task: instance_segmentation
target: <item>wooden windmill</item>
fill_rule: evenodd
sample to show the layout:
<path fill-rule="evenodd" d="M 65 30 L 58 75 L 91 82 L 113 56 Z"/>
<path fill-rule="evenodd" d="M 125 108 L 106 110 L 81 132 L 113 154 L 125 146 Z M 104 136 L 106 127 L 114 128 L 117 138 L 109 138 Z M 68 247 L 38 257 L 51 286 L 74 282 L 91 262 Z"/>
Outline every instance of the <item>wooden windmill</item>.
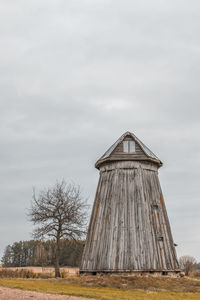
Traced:
<path fill-rule="evenodd" d="M 162 162 L 132 133 L 126 132 L 114 143 L 96 163 L 95 167 L 101 171 L 89 227 L 88 233 L 81 264 L 80 273 L 90 273 L 94 274 L 99 273 L 117 272 L 158 273 L 163 275 L 179 273 L 179 268 L 169 222 L 158 177 L 158 168 L 162 166 Z"/>

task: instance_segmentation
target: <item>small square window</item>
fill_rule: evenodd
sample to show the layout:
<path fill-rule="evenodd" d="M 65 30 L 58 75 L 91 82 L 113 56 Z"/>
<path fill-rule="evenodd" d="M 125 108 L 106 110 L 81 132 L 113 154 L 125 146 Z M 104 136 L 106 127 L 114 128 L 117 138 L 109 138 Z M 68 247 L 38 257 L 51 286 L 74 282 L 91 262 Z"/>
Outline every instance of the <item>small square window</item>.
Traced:
<path fill-rule="evenodd" d="M 163 236 L 157 236 L 157 241 L 163 241 L 164 240 Z"/>
<path fill-rule="evenodd" d="M 123 151 L 127 153 L 131 153 L 135 152 L 135 142 L 133 141 L 124 141 L 123 144 Z"/>
<path fill-rule="evenodd" d="M 154 210 L 158 210 L 158 208 L 159 208 L 157 204 L 152 204 L 152 209 Z"/>
<path fill-rule="evenodd" d="M 168 272 L 164 271 L 162 273 L 163 276 L 167 276 L 168 274 Z"/>

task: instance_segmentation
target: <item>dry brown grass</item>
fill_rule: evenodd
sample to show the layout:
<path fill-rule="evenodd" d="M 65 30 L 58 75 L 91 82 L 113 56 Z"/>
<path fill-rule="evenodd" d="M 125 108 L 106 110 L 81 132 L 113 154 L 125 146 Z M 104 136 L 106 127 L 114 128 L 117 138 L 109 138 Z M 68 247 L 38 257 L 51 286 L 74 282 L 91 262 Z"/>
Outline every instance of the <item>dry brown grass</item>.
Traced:
<path fill-rule="evenodd" d="M 44 278 L 42 279 L 53 278 L 55 275 L 54 268 L 34 267 L 18 267 L 14 268 L 10 267 L 12 268 L 0 268 L 0 278 Z M 79 269 L 77 268 L 72 268 L 64 267 L 66 268 L 61 268 L 61 277 L 64 278 L 71 276 L 77 275 L 77 273 Z"/>
<path fill-rule="evenodd" d="M 54 277 L 50 274 L 40 273 L 35 273 L 29 270 L 22 269 L 18 270 L 11 270 L 2 268 L 1 270 L 0 268 L 0 278 L 42 278 L 44 279 L 51 278 Z"/>
<path fill-rule="evenodd" d="M 43 274 L 47 274 L 54 275 L 54 268 L 52 267 L 36 267 L 30 266 L 28 267 L 17 267 L 1 268 L 0 266 L 0 271 L 2 270 L 15 271 L 19 271 L 23 270 L 30 271 L 30 272 L 38 274 L 38 273 Z M 61 273 L 69 275 L 77 275 L 79 272 L 79 268 L 65 267 L 61 267 L 60 270 Z"/>
<path fill-rule="evenodd" d="M 161 291 L 184 292 L 200 292 L 200 272 L 193 272 L 191 277 L 178 278 L 162 277 L 154 277 L 132 276 L 119 276 L 114 275 L 94 276 L 73 276 L 78 272 L 78 268 L 68 268 L 66 267 L 61 269 L 63 280 L 67 284 L 72 284 L 90 287 L 104 287 L 115 288 L 124 290 L 135 289 L 140 289 L 148 291 Z M 54 275 L 54 268 L 30 267 L 25 268 L 6 268 L 0 269 L 0 278 L 9 278 L 7 277 L 14 278 L 52 278 Z"/>
<path fill-rule="evenodd" d="M 53 267 L 10 267 L 8 268 L 0 268 L 0 278 L 44 278 L 42 279 L 52 278 L 55 276 L 55 272 Z M 60 269 L 62 279 L 71 276 L 75 276 L 79 274 L 79 268 L 74 268 L 64 267 Z"/>
<path fill-rule="evenodd" d="M 77 284 L 85 286 L 106 287 L 116 288 L 121 289 L 140 289 L 152 291 L 160 290 L 164 291 L 185 292 L 200 292 L 200 280 L 194 280 L 188 277 L 181 278 L 161 277 L 153 277 L 131 276 L 117 276 L 108 275 L 104 276 L 71 276 L 67 278 L 67 282 L 71 284 Z"/>
<path fill-rule="evenodd" d="M 149 287 L 147 290 L 142 289 L 130 288 L 123 286 L 123 288 L 116 288 L 100 286 L 96 286 L 96 283 L 88 278 L 84 279 L 89 281 L 86 285 L 74 284 L 69 283 L 69 280 L 63 279 L 64 280 L 49 279 L 45 280 L 31 279 L 0 279 L 0 286 L 12 288 L 17 288 L 23 290 L 30 290 L 39 292 L 56 294 L 69 295 L 80 296 L 89 298 L 93 298 L 105 300 L 131 300 L 135 299 L 140 300 L 187 300 L 200 300 L 200 293 L 196 292 L 180 292 L 168 291 L 162 290 L 160 286 L 152 290 L 151 282 L 148 283 Z M 141 278 L 135 277 L 134 280 L 137 281 L 140 279 L 148 280 L 150 278 Z M 113 280 L 110 277 L 111 285 Z M 157 282 L 159 284 L 163 285 L 161 282 Z"/>

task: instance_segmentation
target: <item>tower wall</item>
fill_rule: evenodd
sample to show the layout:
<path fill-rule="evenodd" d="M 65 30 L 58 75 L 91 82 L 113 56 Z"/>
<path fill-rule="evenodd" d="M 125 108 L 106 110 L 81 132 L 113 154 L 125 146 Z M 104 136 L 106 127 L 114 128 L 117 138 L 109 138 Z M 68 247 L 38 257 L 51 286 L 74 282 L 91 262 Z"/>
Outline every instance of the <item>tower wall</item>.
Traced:
<path fill-rule="evenodd" d="M 147 162 L 126 161 L 111 162 L 100 166 L 100 176 L 95 199 L 81 265 L 80 272 L 115 272 L 138 271 L 173 271 L 178 270 L 178 264 L 176 254 L 166 210 L 158 177 L 158 168 L 156 164 Z"/>

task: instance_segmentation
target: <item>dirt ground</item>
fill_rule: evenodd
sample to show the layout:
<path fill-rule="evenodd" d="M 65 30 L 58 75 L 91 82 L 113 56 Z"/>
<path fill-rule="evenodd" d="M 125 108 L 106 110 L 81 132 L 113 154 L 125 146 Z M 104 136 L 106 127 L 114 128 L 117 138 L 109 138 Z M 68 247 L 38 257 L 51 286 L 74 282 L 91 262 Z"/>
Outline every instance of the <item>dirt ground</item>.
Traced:
<path fill-rule="evenodd" d="M 47 294 L 30 291 L 24 291 L 17 289 L 5 288 L 0 286 L 0 300 L 28 300 L 32 299 L 41 300 L 94 300 L 96 299 L 91 299 L 80 297 L 69 296 L 63 295 Z"/>

